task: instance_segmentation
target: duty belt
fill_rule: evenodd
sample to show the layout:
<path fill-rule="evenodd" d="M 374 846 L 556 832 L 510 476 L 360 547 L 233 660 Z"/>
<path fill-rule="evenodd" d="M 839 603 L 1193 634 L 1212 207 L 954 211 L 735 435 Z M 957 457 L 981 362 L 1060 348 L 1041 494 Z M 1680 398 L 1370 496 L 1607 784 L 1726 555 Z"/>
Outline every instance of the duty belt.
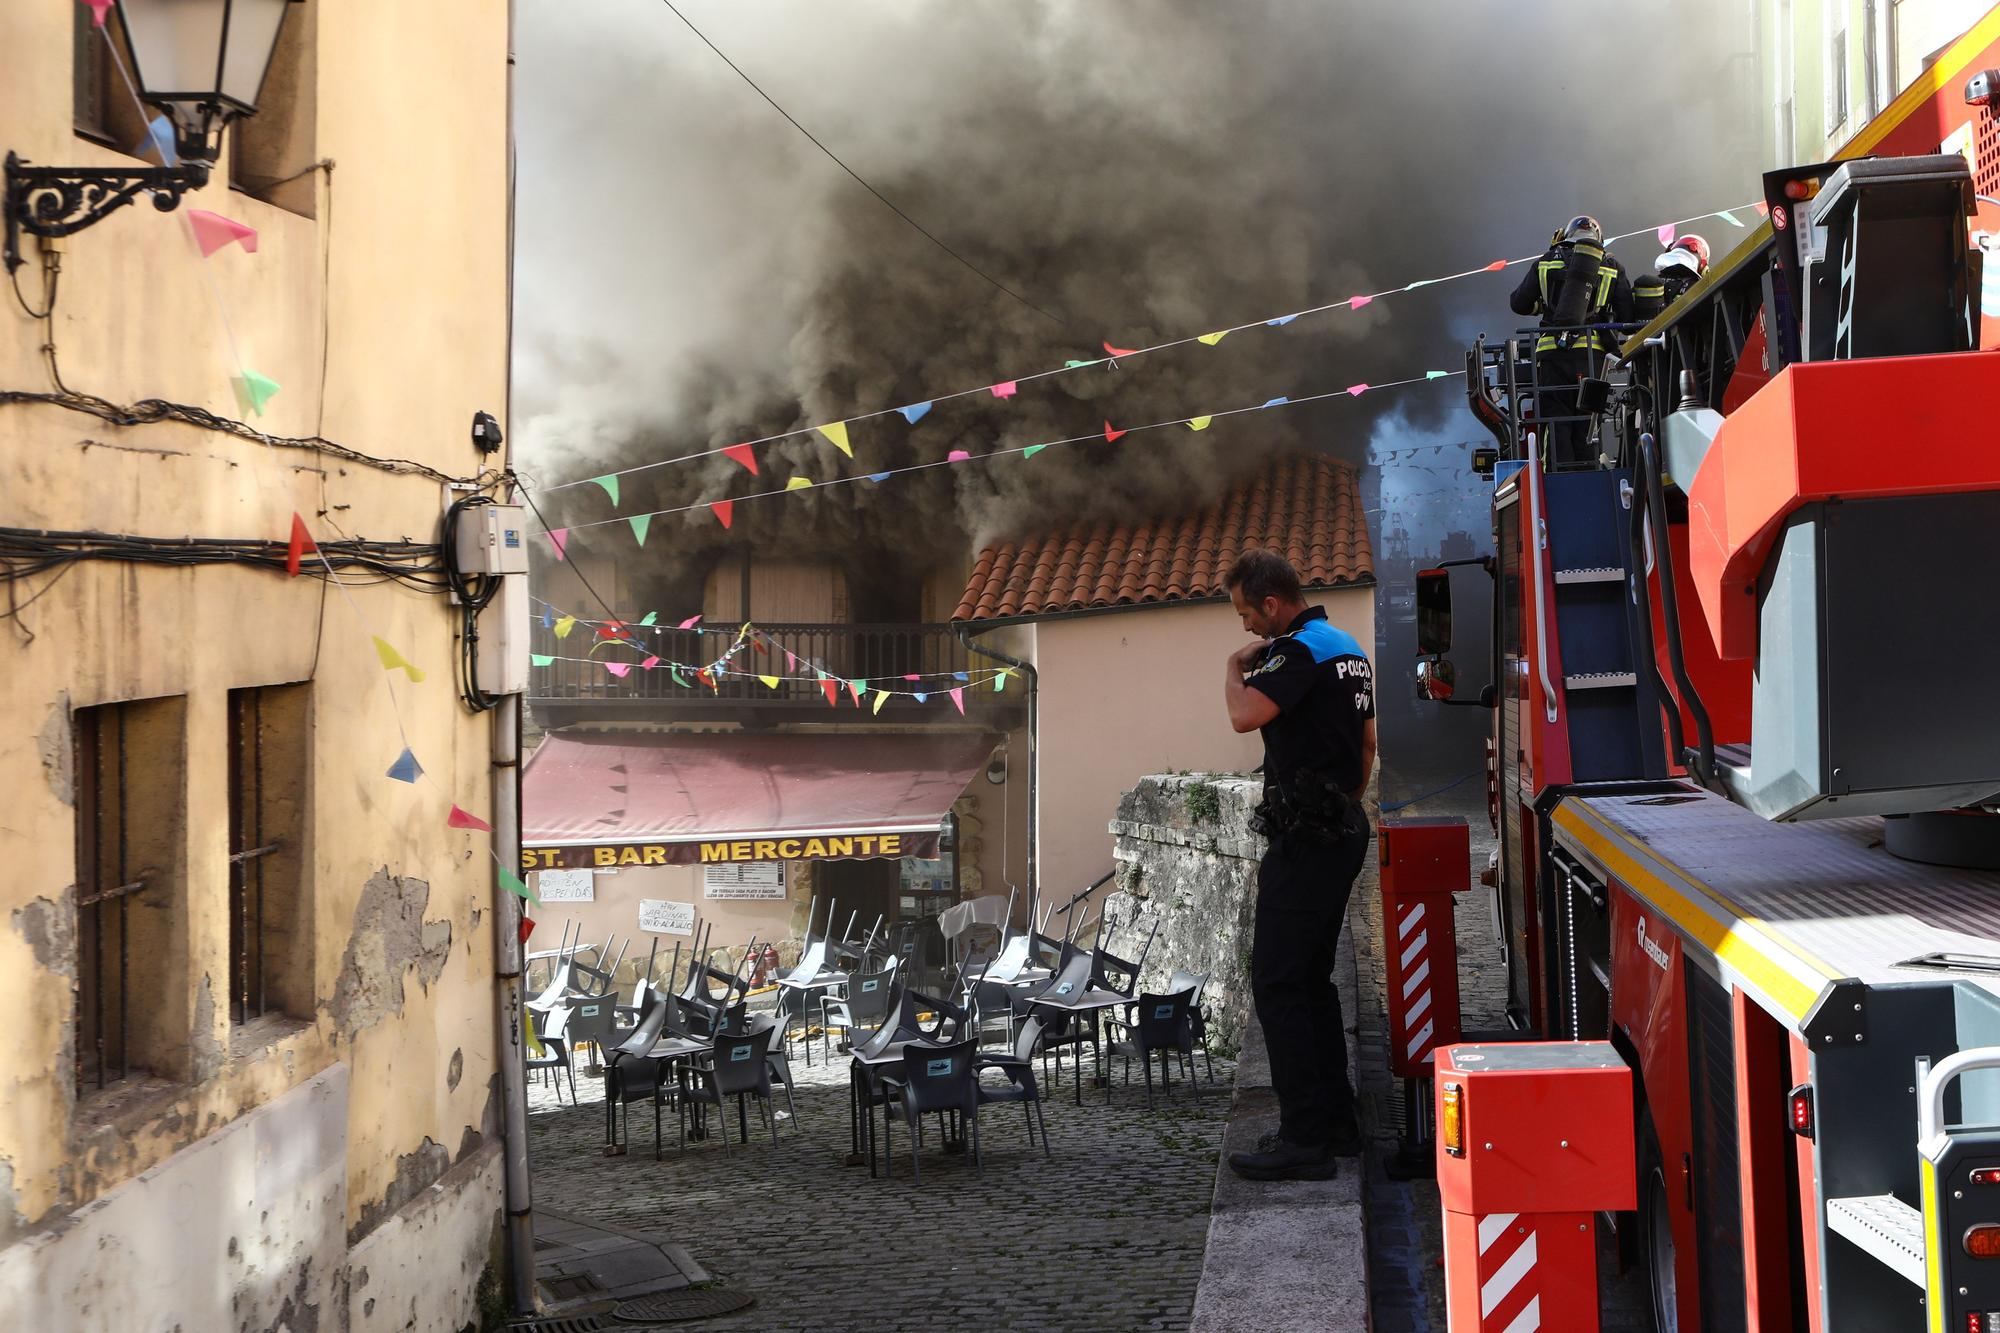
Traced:
<path fill-rule="evenodd" d="M 1351 798 L 1323 774 L 1309 771 L 1267 782 L 1263 801 L 1251 815 L 1251 830 L 1267 838 L 1294 835 L 1329 841 L 1336 840 L 1345 834 Z"/>

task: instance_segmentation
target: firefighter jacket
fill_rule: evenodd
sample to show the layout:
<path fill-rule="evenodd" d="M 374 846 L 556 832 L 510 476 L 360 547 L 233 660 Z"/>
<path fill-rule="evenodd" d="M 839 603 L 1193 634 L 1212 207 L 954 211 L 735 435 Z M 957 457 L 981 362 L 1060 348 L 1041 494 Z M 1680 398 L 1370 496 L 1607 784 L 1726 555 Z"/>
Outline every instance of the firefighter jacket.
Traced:
<path fill-rule="evenodd" d="M 1510 308 L 1518 315 L 1539 317 L 1542 327 L 1631 322 L 1634 315 L 1632 285 L 1615 256 L 1588 242 L 1563 242 L 1552 246 L 1524 276 L 1510 298 Z M 1603 351 L 1613 350 L 1617 339 L 1607 332 L 1546 333 L 1537 340 L 1536 353 L 1593 347 Z M 1584 283 L 1586 289 L 1565 298 L 1565 284 Z"/>

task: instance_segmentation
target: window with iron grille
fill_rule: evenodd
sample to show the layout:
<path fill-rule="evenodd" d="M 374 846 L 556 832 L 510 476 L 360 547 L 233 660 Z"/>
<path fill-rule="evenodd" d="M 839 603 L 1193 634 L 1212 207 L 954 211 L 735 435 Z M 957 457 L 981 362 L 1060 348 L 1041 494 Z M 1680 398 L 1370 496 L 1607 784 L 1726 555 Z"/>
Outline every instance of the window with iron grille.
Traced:
<path fill-rule="evenodd" d="M 79 1091 L 101 1090 L 142 1075 L 181 1080 L 187 1076 L 188 1031 L 184 965 L 186 948 L 180 851 L 184 822 L 184 699 L 168 698 L 85 707 L 74 713 L 77 911 L 73 1049 Z"/>
<path fill-rule="evenodd" d="M 232 1024 L 242 1025 L 270 1014 L 311 1016 L 311 920 L 302 887 L 301 843 L 304 827 L 308 685 L 298 684 L 232 690 L 228 695 L 229 949 L 229 1011 Z"/>

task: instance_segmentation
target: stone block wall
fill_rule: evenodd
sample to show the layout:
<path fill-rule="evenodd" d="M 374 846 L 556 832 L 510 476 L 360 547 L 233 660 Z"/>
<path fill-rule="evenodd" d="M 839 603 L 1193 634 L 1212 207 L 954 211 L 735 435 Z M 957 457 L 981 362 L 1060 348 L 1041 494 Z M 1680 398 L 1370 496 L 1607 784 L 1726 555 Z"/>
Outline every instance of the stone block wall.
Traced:
<path fill-rule="evenodd" d="M 1211 1050 L 1234 1056 L 1250 1013 L 1249 962 L 1257 864 L 1264 841 L 1249 831 L 1248 818 L 1262 797 L 1262 779 L 1237 775 L 1149 775 L 1123 795 L 1110 829 L 1115 838 L 1116 890 L 1103 901 L 1104 925 L 1113 953 L 1133 958 L 1157 921 L 1158 929 L 1142 971 L 1141 988 L 1161 990 L 1175 969 L 1209 973 L 1204 1001 L 1209 1013 Z"/>

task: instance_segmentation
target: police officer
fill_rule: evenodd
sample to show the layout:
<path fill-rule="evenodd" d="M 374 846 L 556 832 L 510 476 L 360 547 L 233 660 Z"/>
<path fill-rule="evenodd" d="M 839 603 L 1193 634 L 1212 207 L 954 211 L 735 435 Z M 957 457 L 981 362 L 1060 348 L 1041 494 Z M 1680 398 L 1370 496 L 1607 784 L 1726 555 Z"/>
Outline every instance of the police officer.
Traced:
<path fill-rule="evenodd" d="M 1226 578 L 1235 611 L 1257 641 L 1230 655 L 1225 676 L 1225 699 L 1231 724 L 1238 733 L 1260 728 L 1265 748 L 1265 796 L 1254 825 L 1269 841 L 1259 872 L 1251 964 L 1252 993 L 1266 1040 L 1280 1116 L 1278 1131 L 1261 1139 L 1256 1151 L 1231 1153 L 1231 1168 L 1248 1179 L 1329 1179 L 1337 1173 L 1337 1157 L 1359 1155 L 1361 1136 L 1349 1075 L 1342 1012 L 1332 976 L 1337 941 L 1354 880 L 1365 862 L 1371 831 L 1361 802 L 1377 752 L 1372 669 L 1356 639 L 1327 622 L 1324 608 L 1306 605 L 1297 571 L 1274 551 L 1252 550 L 1238 559 Z"/>
<path fill-rule="evenodd" d="M 1543 332 L 1536 342 L 1537 376 L 1540 386 L 1535 409 L 1544 422 L 1544 462 L 1552 467 L 1590 464 L 1587 421 L 1550 419 L 1579 416 L 1576 384 L 1592 374 L 1597 355 L 1615 349 L 1613 335 L 1599 330 L 1578 331 L 1576 325 L 1631 322 L 1633 315 L 1633 289 L 1617 259 L 1604 248 L 1600 224 L 1593 217 L 1580 214 L 1556 232 L 1548 251 L 1525 276 L 1510 297 L 1510 308 L 1519 316 L 1538 316 Z"/>

